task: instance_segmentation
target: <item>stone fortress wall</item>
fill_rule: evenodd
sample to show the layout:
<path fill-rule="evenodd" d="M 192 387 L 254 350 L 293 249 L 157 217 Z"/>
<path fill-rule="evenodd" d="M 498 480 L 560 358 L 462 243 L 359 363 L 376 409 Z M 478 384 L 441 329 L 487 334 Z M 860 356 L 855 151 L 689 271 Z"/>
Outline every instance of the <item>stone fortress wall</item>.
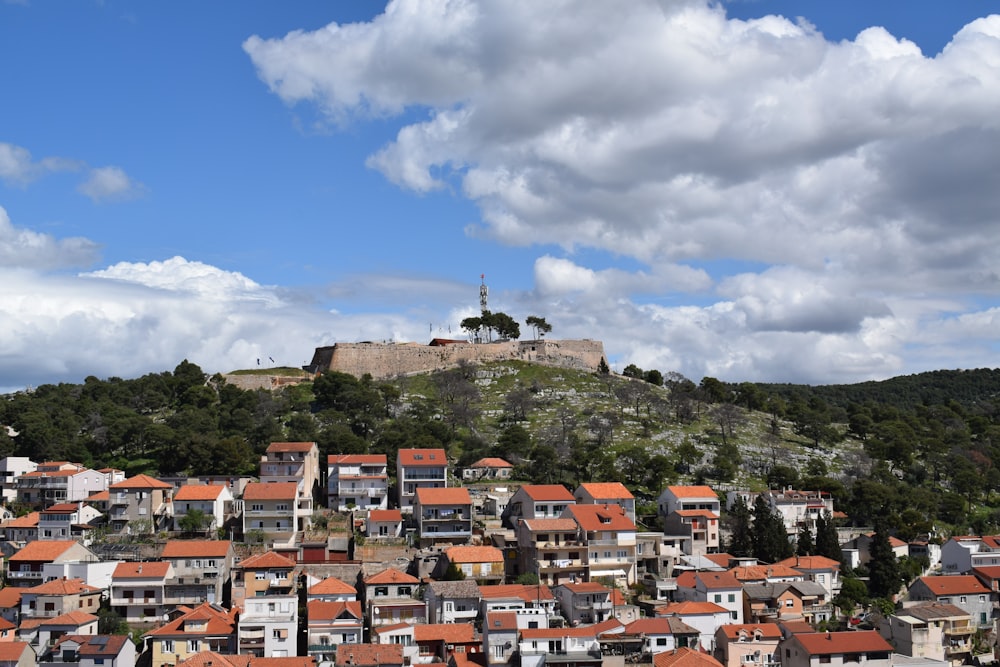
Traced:
<path fill-rule="evenodd" d="M 319 372 L 327 370 L 343 372 L 359 377 L 367 373 L 377 380 L 389 379 L 398 376 L 432 372 L 457 367 L 460 362 L 479 363 L 494 361 L 517 360 L 583 370 L 597 370 L 604 355 L 603 342 L 590 340 L 515 340 L 487 343 L 448 342 L 437 346 L 413 343 L 341 343 L 316 349 L 308 370 Z"/>

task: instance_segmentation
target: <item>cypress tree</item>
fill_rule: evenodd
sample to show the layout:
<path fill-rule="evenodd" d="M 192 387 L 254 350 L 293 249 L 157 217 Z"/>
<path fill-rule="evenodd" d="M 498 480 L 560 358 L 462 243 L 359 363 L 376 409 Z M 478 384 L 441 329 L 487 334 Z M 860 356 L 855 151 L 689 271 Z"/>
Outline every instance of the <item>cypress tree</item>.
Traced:
<path fill-rule="evenodd" d="M 824 514 L 817 518 L 817 533 L 815 539 L 815 554 L 827 557 L 837 561 L 843 563 L 843 554 L 840 546 L 839 539 L 832 517 L 829 512 L 825 512 Z"/>
<path fill-rule="evenodd" d="M 810 556 L 816 551 L 811 531 L 807 523 L 803 523 L 800 529 L 797 537 L 796 554 L 800 556 Z"/>
<path fill-rule="evenodd" d="M 753 551 L 752 530 L 751 526 L 752 518 L 750 510 L 742 496 L 738 496 L 729 512 L 731 527 L 730 539 L 727 548 L 728 553 L 737 557 L 744 557 L 752 555 Z"/>
<path fill-rule="evenodd" d="M 875 524 L 875 529 L 869 549 L 870 556 L 869 569 L 869 593 L 872 598 L 891 598 L 898 593 L 902 580 L 899 563 L 889 541 L 888 529 L 883 518 L 877 518 Z"/>

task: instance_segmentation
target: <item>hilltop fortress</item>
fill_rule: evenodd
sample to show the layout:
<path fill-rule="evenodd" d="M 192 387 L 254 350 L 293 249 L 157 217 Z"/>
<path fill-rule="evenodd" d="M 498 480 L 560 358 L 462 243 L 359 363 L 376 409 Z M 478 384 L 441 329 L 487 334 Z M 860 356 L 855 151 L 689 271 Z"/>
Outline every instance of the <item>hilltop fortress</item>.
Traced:
<path fill-rule="evenodd" d="M 472 343 L 465 341 L 434 339 L 429 344 L 407 343 L 342 343 L 316 348 L 311 362 L 304 370 L 316 373 L 328 370 L 346 373 L 359 377 L 367 373 L 379 380 L 400 376 L 427 373 L 457 367 L 461 362 L 480 363 L 495 361 L 516 360 L 582 370 L 597 370 L 602 360 L 606 363 L 602 342 L 589 340 L 515 340 L 485 343 Z"/>

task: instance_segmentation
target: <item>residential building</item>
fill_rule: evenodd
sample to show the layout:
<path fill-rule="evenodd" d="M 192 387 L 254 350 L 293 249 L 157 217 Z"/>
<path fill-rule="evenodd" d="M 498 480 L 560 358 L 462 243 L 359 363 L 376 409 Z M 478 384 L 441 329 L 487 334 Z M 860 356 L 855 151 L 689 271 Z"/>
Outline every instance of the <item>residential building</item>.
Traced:
<path fill-rule="evenodd" d="M 744 617 L 749 622 L 757 623 L 796 620 L 804 620 L 812 625 L 832 618 L 833 608 L 824 586 L 811 581 L 793 581 L 744 585 L 744 594 L 745 602 Z"/>
<path fill-rule="evenodd" d="M 522 667 L 541 667 L 551 662 L 565 663 L 570 662 L 577 667 L 602 667 L 602 655 L 596 632 L 593 627 L 581 626 L 573 628 L 552 628 L 524 629 L 520 631 L 518 647 Z"/>
<path fill-rule="evenodd" d="M 173 576 L 167 579 L 165 589 L 165 603 L 169 605 L 197 604 L 202 602 L 217 603 L 224 603 L 223 594 L 225 584 L 229 581 L 231 564 L 233 560 L 232 543 L 227 540 L 168 540 L 161 553 L 160 560 L 171 563 Z"/>
<path fill-rule="evenodd" d="M 621 632 L 613 636 L 628 655 L 638 655 L 640 660 L 648 663 L 651 657 L 661 653 L 675 650 L 680 647 L 689 645 L 698 646 L 700 633 L 675 617 L 656 617 L 652 618 L 642 618 L 625 625 Z"/>
<path fill-rule="evenodd" d="M 941 546 L 941 570 L 943 574 L 967 574 L 976 568 L 1000 565 L 1000 536 L 957 536 L 951 538 Z"/>
<path fill-rule="evenodd" d="M 585 581 L 587 577 L 587 551 L 579 524 L 572 518 L 556 518 L 552 519 L 519 519 L 515 534 L 518 547 L 517 554 L 519 559 L 517 573 L 534 572 L 543 584 L 552 585 L 574 581 Z"/>
<path fill-rule="evenodd" d="M 562 518 L 572 518 L 580 527 L 580 536 L 583 541 L 588 581 L 603 577 L 609 577 L 618 584 L 627 586 L 636 582 L 636 525 L 619 505 L 584 505 L 572 504 L 565 508 Z"/>
<path fill-rule="evenodd" d="M 463 657 L 477 650 L 480 644 L 475 635 L 475 630 L 472 624 L 421 624 L 413 627 L 414 641 L 418 648 L 417 664 L 440 663 L 448 663 L 456 654 Z"/>
<path fill-rule="evenodd" d="M 54 504 L 81 501 L 94 493 L 108 489 L 107 479 L 104 475 L 80 464 L 62 461 L 64 462 L 47 462 L 38 464 L 35 470 L 20 475 L 16 480 L 15 485 L 18 502 L 35 507 L 47 507 Z"/>
<path fill-rule="evenodd" d="M 342 644 L 337 646 L 335 663 L 335 667 L 404 667 L 404 646 L 392 644 Z"/>
<path fill-rule="evenodd" d="M 426 614 L 425 604 L 415 597 L 421 580 L 391 567 L 364 579 L 364 596 L 366 615 L 371 627 L 400 623 L 414 624 L 423 622 Z"/>
<path fill-rule="evenodd" d="M 486 480 L 493 481 L 502 481 L 511 479 L 513 469 L 513 465 L 502 458 L 492 457 L 487 457 L 478 460 L 464 469 L 462 476 L 464 481 L 471 482 Z"/>
<path fill-rule="evenodd" d="M 817 520 L 825 515 L 833 516 L 834 510 L 833 498 L 829 492 L 815 490 L 811 491 L 806 490 L 783 489 L 766 491 L 765 495 L 772 510 L 781 516 L 787 532 L 791 536 L 796 535 L 802 526 L 807 526 L 814 536 L 816 533 L 816 526 Z M 753 506 L 751 501 L 747 506 Z"/>
<path fill-rule="evenodd" d="M 494 666 L 506 665 L 510 663 L 516 652 L 519 629 L 518 622 L 518 614 L 514 612 L 493 612 L 486 615 L 483 623 L 482 636 L 483 651 L 486 656 L 487 665 Z"/>
<path fill-rule="evenodd" d="M 172 667 L 202 651 L 212 651 L 225 655 L 237 654 L 236 630 L 239 611 L 235 609 L 229 610 L 215 604 L 204 602 L 194 608 L 188 610 L 164 625 L 154 629 L 143 635 L 144 645 L 151 655 L 151 667 Z"/>
<path fill-rule="evenodd" d="M 110 592 L 110 604 L 128 623 L 132 624 L 160 622 L 166 619 L 166 614 L 173 607 L 166 604 L 166 584 L 174 575 L 171 563 L 166 561 L 134 562 L 119 562 L 113 574 Z"/>
<path fill-rule="evenodd" d="M 403 536 L 403 517 L 401 511 L 396 509 L 369 510 L 366 525 L 366 537 L 378 540 L 395 539 L 399 538 Z"/>
<path fill-rule="evenodd" d="M 841 585 L 840 572 L 841 562 L 823 556 L 816 555 L 812 556 L 794 556 L 778 562 L 774 565 L 788 567 L 804 574 L 807 579 L 823 586 L 826 591 L 826 597 L 829 601 L 840 592 Z"/>
<path fill-rule="evenodd" d="M 888 617 L 879 617 L 878 631 L 893 647 L 895 651 L 910 656 L 945 661 L 953 665 L 969 664 L 972 659 L 973 637 L 978 628 L 968 613 L 952 604 L 940 604 L 932 602 L 925 602 L 905 606 Z"/>
<path fill-rule="evenodd" d="M 272 551 L 250 556 L 231 567 L 233 606 L 242 606 L 247 598 L 273 595 L 286 596 L 293 592 L 295 584 L 293 574 L 297 564 L 288 558 Z"/>
<path fill-rule="evenodd" d="M 110 507 L 109 518 L 111 529 L 115 532 L 149 534 L 170 528 L 170 501 L 173 491 L 172 485 L 147 475 L 142 474 L 111 485 L 108 489 L 110 497 Z"/>
<path fill-rule="evenodd" d="M 552 587 L 552 593 L 558 601 L 563 617 L 572 625 L 600 623 L 607 619 L 616 617 L 623 622 L 628 622 L 634 619 L 624 617 L 625 600 L 619 591 L 593 581 L 589 582 L 563 583 Z"/>
<path fill-rule="evenodd" d="M 743 599 L 743 586 L 730 571 L 685 571 L 677 576 L 677 601 L 711 602 L 724 608 L 729 615 L 731 623 L 743 623 L 744 604 Z"/>
<path fill-rule="evenodd" d="M 481 608 L 481 616 L 497 611 L 509 611 L 538 610 L 541 617 L 540 627 L 547 625 L 547 617 L 555 615 L 556 600 L 550 588 L 542 584 L 535 585 L 523 584 L 499 584 L 493 585 L 480 586 Z"/>
<path fill-rule="evenodd" d="M 0 526 L 0 533 L 4 542 L 8 542 L 19 548 L 24 546 L 30 542 L 38 540 L 40 517 L 40 511 L 33 511 L 23 516 L 6 519 Z"/>
<path fill-rule="evenodd" d="M 676 511 L 687 510 L 707 510 L 718 517 L 721 510 L 721 503 L 717 494 L 712 488 L 704 485 L 694 485 L 692 486 L 668 486 L 660 495 L 657 501 L 659 516 L 665 517 Z"/>
<path fill-rule="evenodd" d="M 93 529 L 89 524 L 102 516 L 100 511 L 84 503 L 61 503 L 49 507 L 41 511 L 38 516 L 38 540 L 66 540 L 75 539 L 86 544 L 90 544 L 90 533 Z"/>
<path fill-rule="evenodd" d="M 328 577 L 308 587 L 307 592 L 307 600 L 318 600 L 330 602 L 343 601 L 353 601 L 357 600 L 357 591 L 354 587 L 335 577 Z"/>
<path fill-rule="evenodd" d="M 850 563 L 852 567 L 857 567 L 861 565 L 867 565 L 870 560 L 870 547 L 874 534 L 872 531 L 858 536 L 841 545 L 845 553 L 845 560 L 847 557 L 847 553 L 852 551 L 856 553 L 857 561 Z M 905 542 L 893 536 L 889 536 L 889 540 L 890 546 L 897 559 L 909 555 L 909 545 Z"/>
<path fill-rule="evenodd" d="M 397 456 L 397 484 L 399 497 L 398 501 L 399 509 L 405 513 L 412 512 L 418 488 L 448 488 L 448 466 L 447 457 L 444 449 L 399 449 Z"/>
<path fill-rule="evenodd" d="M 6 506 L 17 500 L 17 480 L 22 476 L 37 469 L 38 464 L 27 457 L 8 456 L 0 460 L 0 500 Z"/>
<path fill-rule="evenodd" d="M 54 618 L 70 612 L 81 611 L 94 615 L 99 610 L 103 591 L 78 579 L 58 579 L 21 590 L 21 619 L 34 618 Z"/>
<path fill-rule="evenodd" d="M 729 624 L 719 627 L 716 632 L 714 657 L 725 667 L 781 667 L 778 651 L 778 646 L 782 636 L 780 626 L 775 623 L 761 623 L 757 624 Z"/>
<path fill-rule="evenodd" d="M 578 504 L 601 505 L 619 505 L 628 517 L 634 522 L 636 522 L 635 499 L 632 493 L 620 482 L 592 482 L 580 484 L 573 494 Z"/>
<path fill-rule="evenodd" d="M 98 562 L 99 558 L 85 546 L 72 540 L 29 542 L 7 560 L 7 580 L 9 586 L 26 587 L 36 586 L 46 581 L 45 566 L 51 564 L 63 564 L 81 562 Z"/>
<path fill-rule="evenodd" d="M 276 595 L 272 594 L 260 597 L 245 597 L 242 612 L 238 617 L 237 630 L 239 653 L 260 657 L 279 658 L 297 655 L 298 600 L 295 594 Z"/>
<path fill-rule="evenodd" d="M 997 604 L 998 593 L 989 589 L 974 575 L 952 575 L 950 576 L 922 576 L 911 583 L 906 598 L 911 601 L 932 601 L 942 604 L 953 604 L 968 613 L 978 628 L 991 627 L 993 611 Z"/>
<path fill-rule="evenodd" d="M 697 510 L 676 510 L 662 519 L 665 533 L 681 537 L 681 542 L 688 550 L 687 555 L 699 556 L 718 552 L 720 541 L 719 516 L 709 510 L 703 509 Z"/>
<path fill-rule="evenodd" d="M 308 528 L 311 516 L 311 498 L 306 505 L 302 504 L 301 484 L 296 482 L 248 483 L 243 493 L 243 527 L 244 535 L 251 534 L 255 531 L 261 531 L 273 546 L 294 544 L 296 532 Z"/>
<path fill-rule="evenodd" d="M 27 642 L 21 641 L 14 641 L 10 642 L 0 642 L 0 667 L 37 667 L 37 662 L 36 653 Z"/>
<path fill-rule="evenodd" d="M 675 650 L 656 654 L 653 657 L 653 667 L 721 667 L 720 663 L 714 658 L 709 655 L 687 647 L 682 647 Z"/>
<path fill-rule="evenodd" d="M 426 609 L 426 623 L 471 623 L 475 621 L 479 613 L 480 603 L 480 596 L 479 587 L 475 580 L 467 578 L 459 581 L 431 581 L 424 590 L 424 598 Z"/>
<path fill-rule="evenodd" d="M 491 546 L 472 546 L 463 545 L 450 547 L 445 550 L 441 560 L 442 570 L 440 574 L 444 575 L 451 564 L 466 577 L 481 584 L 503 583 L 505 568 L 503 552 L 499 548 Z"/>
<path fill-rule="evenodd" d="M 844 632 L 793 633 L 779 643 L 779 648 L 781 667 L 817 667 L 821 665 L 832 667 L 847 667 L 851 665 L 859 665 L 863 667 L 892 667 L 892 646 L 875 631 L 844 631 Z"/>
<path fill-rule="evenodd" d="M 52 646 L 45 649 L 38 660 L 49 667 L 135 667 L 137 657 L 136 646 L 127 635 L 79 635 L 73 634 L 59 637 Z"/>
<path fill-rule="evenodd" d="M 206 532 L 214 531 L 226 524 L 228 518 L 232 517 L 233 495 L 228 485 L 218 484 L 183 484 L 173 495 L 173 530 L 178 531 L 184 530 L 183 526 L 197 523 L 184 518 L 193 513 L 202 522 L 201 529 Z"/>
<path fill-rule="evenodd" d="M 317 497 L 320 490 L 320 461 L 318 444 L 314 442 L 274 442 L 269 445 L 260 461 L 260 480 L 264 483 L 284 482 L 301 483 L 303 494 L 312 498 Z"/>
<path fill-rule="evenodd" d="M 502 521 L 504 526 L 515 529 L 520 519 L 551 519 L 561 517 L 564 511 L 568 506 L 576 504 L 576 500 L 571 492 L 561 484 L 537 485 L 522 485 L 511 497 L 502 514 Z"/>
<path fill-rule="evenodd" d="M 98 617 L 91 613 L 80 611 L 72 611 L 53 617 L 39 617 L 28 619 L 23 619 L 18 629 L 18 635 L 20 639 L 27 641 L 34 646 L 41 647 L 49 646 L 59 638 L 65 635 L 96 635 L 98 627 Z"/>
<path fill-rule="evenodd" d="M 342 644 L 360 644 L 363 638 L 364 620 L 360 601 L 333 601 L 311 600 L 306 603 L 308 655 L 316 657 L 317 662 L 328 662 L 334 660 L 336 653 L 336 647 Z"/>
<path fill-rule="evenodd" d="M 656 609 L 656 615 L 669 618 L 674 617 L 698 631 L 697 642 L 688 640 L 687 645 L 694 648 L 698 647 L 711 653 L 715 647 L 715 638 L 717 630 L 724 625 L 731 624 L 733 620 L 729 611 L 717 603 L 700 601 L 685 601 L 665 605 Z"/>
<path fill-rule="evenodd" d="M 467 487 L 437 488 L 421 488 L 416 488 L 414 496 L 413 513 L 417 520 L 419 538 L 422 546 L 429 546 L 436 543 L 447 542 L 458 544 L 468 543 L 472 536 L 472 502 Z"/>
<path fill-rule="evenodd" d="M 388 483 L 387 458 L 385 454 L 341 454 L 328 456 L 327 503 L 329 508 L 338 511 L 346 511 L 354 509 L 369 510 L 387 510 Z"/>

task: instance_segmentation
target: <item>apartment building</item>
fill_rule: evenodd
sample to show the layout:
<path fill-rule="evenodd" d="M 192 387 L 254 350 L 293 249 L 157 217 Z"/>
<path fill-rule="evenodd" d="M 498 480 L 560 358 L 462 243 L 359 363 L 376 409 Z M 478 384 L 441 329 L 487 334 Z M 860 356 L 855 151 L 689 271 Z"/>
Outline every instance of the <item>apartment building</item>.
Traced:
<path fill-rule="evenodd" d="M 370 454 L 342 454 L 328 456 L 327 467 L 328 472 L 327 485 L 327 506 L 337 511 L 347 511 L 352 509 L 371 510 L 385 510 L 388 506 L 388 472 L 386 455 Z"/>
<path fill-rule="evenodd" d="M 412 512 L 416 497 L 416 491 L 420 488 L 448 488 L 448 468 L 447 457 L 444 449 L 399 449 L 397 456 L 397 473 L 398 499 L 399 509 L 406 514 Z"/>

